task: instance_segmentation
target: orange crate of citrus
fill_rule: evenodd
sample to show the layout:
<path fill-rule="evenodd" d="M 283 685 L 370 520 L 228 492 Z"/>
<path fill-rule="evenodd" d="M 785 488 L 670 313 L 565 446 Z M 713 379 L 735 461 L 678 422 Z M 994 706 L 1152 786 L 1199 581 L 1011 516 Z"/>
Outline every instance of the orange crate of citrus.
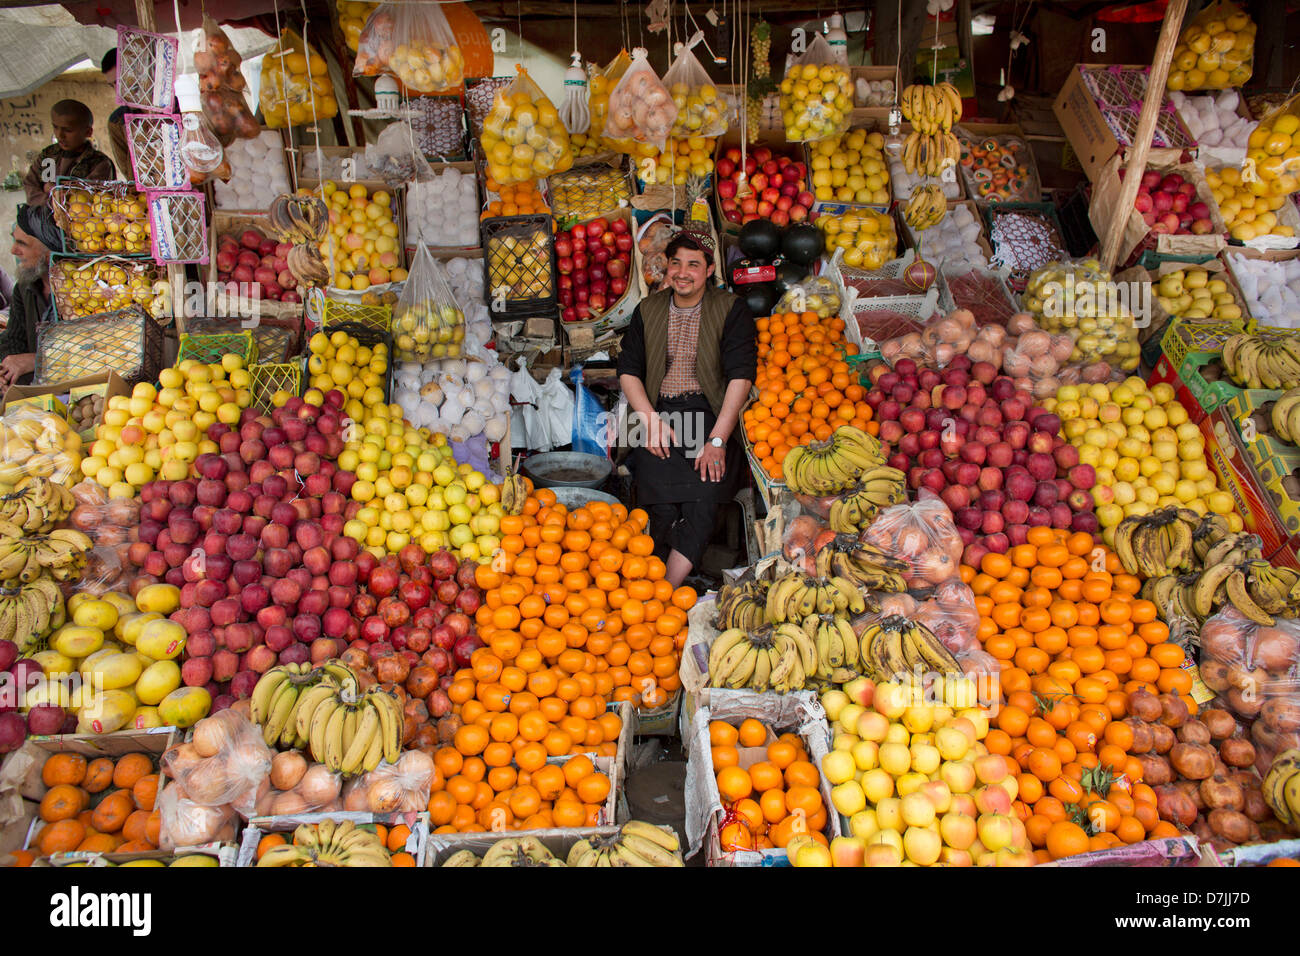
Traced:
<path fill-rule="evenodd" d="M 1141 581 L 1124 571 L 1115 553 L 1095 546 L 1091 535 L 1042 527 L 1030 529 L 1027 542 L 1002 554 L 986 553 L 978 569 L 962 565 L 962 579 L 972 587 L 979 615 L 978 638 L 999 667 L 1002 701 L 984 743 L 990 752 L 1009 756 L 1020 769 L 1016 806 L 1039 861 L 1179 834 L 1176 827 L 1158 818 L 1155 792 L 1144 780 L 1128 712 L 1128 696 L 1138 689 L 1178 694 L 1194 715 L 1197 710 L 1182 648 L 1168 641 L 1169 633 L 1152 602 L 1137 597 Z"/>
<path fill-rule="evenodd" d="M 827 846 L 828 811 L 821 792 L 821 775 L 802 739 L 795 733 L 775 734 L 767 725 L 752 717 L 735 724 L 722 720 L 709 721 L 712 766 L 723 811 L 721 818 L 714 822 L 719 852 L 725 855 L 741 851 L 783 849 L 795 838 L 803 835 Z"/>
<path fill-rule="evenodd" d="M 756 320 L 758 343 L 758 370 L 755 382 L 758 395 L 743 412 L 744 433 L 753 455 L 770 481 L 783 481 L 782 465 L 791 448 L 829 439 L 838 426 L 851 424 L 875 436 L 880 429 L 866 400 L 866 391 L 845 359 L 858 354 L 858 347 L 844 338 L 845 323 L 837 317 L 825 321 L 812 312 L 777 314 Z"/>

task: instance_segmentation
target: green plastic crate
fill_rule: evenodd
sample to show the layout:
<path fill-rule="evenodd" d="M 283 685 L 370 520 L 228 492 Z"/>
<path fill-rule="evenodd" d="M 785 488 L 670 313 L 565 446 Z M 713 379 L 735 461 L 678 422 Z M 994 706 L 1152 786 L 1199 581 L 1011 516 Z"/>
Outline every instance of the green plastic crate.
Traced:
<path fill-rule="evenodd" d="M 326 298 L 323 323 L 326 329 L 344 323 L 353 323 L 385 333 L 391 332 L 392 316 L 392 307 L 388 305 L 367 305 Z"/>
<path fill-rule="evenodd" d="M 251 331 L 206 334 L 188 333 L 181 333 L 176 364 L 189 359 L 205 364 L 218 364 L 224 355 L 231 354 L 238 355 L 243 359 L 245 367 L 249 367 L 257 362 L 257 345 Z"/>
<path fill-rule="evenodd" d="M 250 369 L 252 404 L 265 414 L 269 414 L 273 408 L 272 397 L 277 391 L 283 390 L 294 396 L 301 395 L 304 363 L 300 360 L 287 363 L 272 363 L 253 365 Z"/>
<path fill-rule="evenodd" d="M 1244 332 L 1245 326 L 1239 319 L 1213 322 L 1191 322 L 1184 319 L 1172 319 L 1160 341 L 1162 350 L 1174 368 L 1180 368 L 1187 355 L 1192 352 L 1203 352 L 1216 353 L 1221 352 L 1223 342 L 1230 336 Z"/>

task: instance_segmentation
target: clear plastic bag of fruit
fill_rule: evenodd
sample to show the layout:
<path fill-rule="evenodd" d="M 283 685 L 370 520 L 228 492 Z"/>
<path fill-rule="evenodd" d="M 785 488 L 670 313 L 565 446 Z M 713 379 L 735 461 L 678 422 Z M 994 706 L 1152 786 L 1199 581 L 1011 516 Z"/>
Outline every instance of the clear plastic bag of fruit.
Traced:
<path fill-rule="evenodd" d="M 834 536 L 824 522 L 812 514 L 797 514 L 787 520 L 782 537 L 782 554 L 788 562 L 806 573 L 813 573 L 815 555 L 818 549 L 817 543 L 825 535 Z"/>
<path fill-rule="evenodd" d="M 522 64 L 517 66 L 518 75 L 510 84 L 497 92 L 492 108 L 484 119 L 481 143 L 491 177 L 503 185 L 512 185 L 542 178 L 571 168 L 573 160 L 568 134 L 555 107 L 531 78 Z"/>
<path fill-rule="evenodd" d="M 1246 158 L 1243 165 L 1241 179 L 1248 185 L 1257 179 L 1268 187 L 1268 196 L 1285 196 L 1300 190 L 1300 94 L 1296 94 L 1275 110 L 1264 117 L 1248 138 Z"/>
<path fill-rule="evenodd" d="M 260 105 L 265 125 L 271 129 L 306 125 L 337 116 L 338 108 L 326 62 L 318 52 L 308 46 L 299 34 L 290 29 L 284 29 L 276 46 L 264 56 L 261 76 Z"/>
<path fill-rule="evenodd" d="M 1253 57 L 1256 26 L 1243 9 L 1227 0 L 1213 0 L 1184 27 L 1174 51 L 1166 88 L 1176 91 L 1216 90 L 1242 86 L 1249 80 L 1253 70 Z"/>
<path fill-rule="evenodd" d="M 251 814 L 259 787 L 270 773 L 273 752 L 264 743 L 261 729 L 235 710 L 226 709 L 198 721 L 194 726 L 192 740 L 170 748 L 162 757 L 162 770 L 176 781 L 186 798 L 199 806 L 214 807 L 232 805 L 246 815 Z"/>
<path fill-rule="evenodd" d="M 157 799 L 160 818 L 159 848 L 169 852 L 181 847 L 200 846 L 217 842 L 233 842 L 240 817 L 230 805 L 207 806 L 188 799 L 182 787 L 167 787 Z"/>
<path fill-rule="evenodd" d="M 853 85 L 848 67 L 837 61 L 828 43 L 819 33 L 800 58 L 791 65 L 780 84 L 780 105 L 787 140 L 791 142 L 810 142 L 838 136 L 848 129 L 853 103 Z"/>
<path fill-rule="evenodd" d="M 909 567 L 902 575 L 910 588 L 922 588 L 940 585 L 947 581 L 959 578 L 960 559 L 964 546 L 948 507 L 938 496 L 924 489 L 919 501 L 896 505 L 883 509 L 860 537 L 862 541 L 876 546 L 890 556 L 905 562 Z"/>
<path fill-rule="evenodd" d="M 243 92 L 248 85 L 240 70 L 242 59 L 231 43 L 229 38 L 213 19 L 205 14 L 202 27 L 193 52 L 193 66 L 199 77 L 203 115 L 223 146 L 231 143 L 237 138 L 256 138 L 260 133 L 260 126 L 248 108 Z"/>
<path fill-rule="evenodd" d="M 682 47 L 676 58 L 662 79 L 678 111 L 670 135 L 675 138 L 698 136 L 714 137 L 722 135 L 727 129 L 727 104 L 692 50 L 703 38 L 703 31 L 695 33 Z"/>
<path fill-rule="evenodd" d="M 21 479 L 29 477 L 44 477 L 61 484 L 71 485 L 81 477 L 82 442 L 80 437 L 63 417 L 30 405 L 12 405 L 0 419 L 0 494 L 10 493 Z"/>
<path fill-rule="evenodd" d="M 639 47 L 633 50 L 630 64 L 610 94 L 604 134 L 606 138 L 619 140 L 629 139 L 639 143 L 652 144 L 658 151 L 663 149 L 671 133 L 678 111 L 672 97 L 649 63 L 647 51 Z"/>
<path fill-rule="evenodd" d="M 1105 382 L 1136 370 L 1140 361 L 1140 344 L 1134 315 L 1127 304 L 1126 288 L 1114 283 L 1110 274 L 1102 270 L 1097 259 L 1051 262 L 1030 273 L 1022 300 L 1023 308 L 1045 332 L 1069 334 L 1074 344 L 1071 354 L 1060 363 L 1061 368 L 1079 369 L 1083 382 Z"/>
<path fill-rule="evenodd" d="M 393 813 L 422 812 L 428 804 L 435 767 L 431 756 L 420 750 L 408 750 L 394 763 L 384 762 L 361 778 L 358 788 L 366 793 L 366 810 L 373 813 Z"/>
<path fill-rule="evenodd" d="M 417 248 L 404 288 L 393 310 L 392 329 L 395 358 L 399 361 L 420 362 L 460 357 L 465 331 L 464 315 L 453 294 L 440 265 L 422 241 Z"/>
<path fill-rule="evenodd" d="M 445 15 L 437 3 L 383 3 L 369 15 L 359 38 L 353 76 L 393 75 L 411 93 L 430 94 L 458 87 L 463 83 L 464 67 L 463 55 Z"/>
<path fill-rule="evenodd" d="M 254 809 L 255 814 L 280 816 L 318 811 L 327 812 L 344 809 L 342 799 L 343 776 L 320 763 L 312 762 L 305 754 L 291 750 L 278 753 L 274 756 L 269 777 L 259 787 Z"/>
<path fill-rule="evenodd" d="M 608 106 L 611 93 L 631 63 L 631 58 L 627 50 L 623 49 L 603 70 L 592 69 L 589 81 L 589 92 L 588 105 L 591 121 L 586 135 L 590 139 L 597 139 L 603 136 L 608 115 Z"/>
<path fill-rule="evenodd" d="M 368 18 L 379 4 L 360 0 L 334 0 L 340 28 L 347 46 L 353 53 L 357 53 L 361 34 Z"/>
<path fill-rule="evenodd" d="M 1275 734 L 1300 733 L 1300 622 L 1279 617 L 1272 626 L 1257 624 L 1229 604 L 1225 609 L 1206 620 L 1200 631 L 1200 677 L 1207 687 L 1219 694 L 1224 706 L 1240 719 L 1261 723 Z"/>

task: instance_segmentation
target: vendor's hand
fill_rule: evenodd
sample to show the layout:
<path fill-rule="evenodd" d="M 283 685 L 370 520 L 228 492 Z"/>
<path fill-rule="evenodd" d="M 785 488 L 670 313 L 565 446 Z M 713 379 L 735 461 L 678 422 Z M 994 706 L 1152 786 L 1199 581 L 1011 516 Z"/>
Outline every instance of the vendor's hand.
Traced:
<path fill-rule="evenodd" d="M 697 457 L 695 467 L 699 473 L 702 481 L 721 481 L 725 473 L 725 458 L 726 446 L 719 448 L 707 443 Z"/>
<path fill-rule="evenodd" d="M 0 386 L 7 387 L 16 383 L 19 378 L 34 371 L 35 361 L 35 352 L 11 355 L 0 361 Z"/>
<path fill-rule="evenodd" d="M 671 427 L 661 420 L 657 414 L 652 413 L 648 418 L 647 437 L 647 448 L 650 452 L 658 457 L 666 459 L 670 456 L 672 444 L 676 442 L 676 436 Z"/>

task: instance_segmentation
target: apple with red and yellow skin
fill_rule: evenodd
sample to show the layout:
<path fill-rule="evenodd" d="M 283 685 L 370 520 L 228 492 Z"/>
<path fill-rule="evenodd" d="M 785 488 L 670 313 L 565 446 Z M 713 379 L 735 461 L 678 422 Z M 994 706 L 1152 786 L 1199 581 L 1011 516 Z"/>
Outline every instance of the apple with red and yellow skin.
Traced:
<path fill-rule="evenodd" d="M 864 853 L 863 865 L 869 867 L 895 867 L 901 865 L 903 857 L 900 849 L 891 843 L 878 842 L 867 847 Z"/>
<path fill-rule="evenodd" d="M 867 844 L 865 838 L 856 836 L 842 836 L 832 839 L 829 849 L 833 865 L 837 867 L 863 867 Z"/>
<path fill-rule="evenodd" d="M 1000 849 L 993 854 L 993 865 L 997 867 L 1027 867 L 1035 865 L 1032 854 L 1023 849 L 1016 847 L 1005 847 Z"/>
<path fill-rule="evenodd" d="M 949 810 L 939 821 L 940 834 L 945 844 L 953 848 L 961 850 L 967 850 L 973 845 L 977 838 L 977 827 L 975 817 Z"/>
<path fill-rule="evenodd" d="M 885 682 L 876 686 L 873 699 L 873 705 L 876 710 L 891 721 L 901 718 L 912 702 L 912 694 L 911 690 L 893 682 Z"/>
<path fill-rule="evenodd" d="M 928 827 L 909 826 L 903 835 L 903 841 L 904 849 L 907 859 L 919 865 L 928 866 L 937 862 L 943 847 L 942 839 L 936 831 Z"/>
<path fill-rule="evenodd" d="M 889 719 L 879 712 L 873 710 L 862 713 L 858 718 L 854 730 L 860 739 L 878 744 L 884 742 L 889 731 L 890 723 Z"/>
<path fill-rule="evenodd" d="M 859 677 L 845 684 L 842 689 L 843 693 L 847 695 L 850 700 L 864 707 L 872 708 L 876 689 L 875 682 L 866 677 Z"/>
<path fill-rule="evenodd" d="M 969 867 L 975 865 L 968 850 L 955 848 L 951 846 L 944 846 L 940 853 L 940 862 L 949 866 L 956 867 Z"/>
<path fill-rule="evenodd" d="M 937 814 L 945 814 L 951 808 L 952 798 L 952 793 L 947 784 L 941 780 L 932 780 L 921 787 L 920 793 L 927 798 L 934 807 Z"/>
<path fill-rule="evenodd" d="M 999 813 L 982 813 L 977 820 L 977 831 L 979 840 L 987 850 L 996 851 L 1013 845 L 1015 834 L 1011 819 L 1008 815 Z"/>
<path fill-rule="evenodd" d="M 975 728 L 977 740 L 983 740 L 989 729 L 988 714 L 980 707 L 962 708 L 956 712 L 956 718 L 962 718 L 970 721 Z"/>
<path fill-rule="evenodd" d="M 959 761 L 949 761 L 942 764 L 939 771 L 940 777 L 948 786 L 951 792 L 955 794 L 965 794 L 971 792 L 977 784 L 977 778 L 973 760 L 961 760 Z"/>
<path fill-rule="evenodd" d="M 979 814 L 973 798 L 969 793 L 953 793 L 949 811 L 950 812 L 960 813 L 973 819 Z"/>
<path fill-rule="evenodd" d="M 1012 802 L 1006 791 L 1002 787 L 995 785 L 985 785 L 974 792 L 975 805 L 980 814 L 1010 814 Z"/>
<path fill-rule="evenodd" d="M 996 785 L 1007 791 L 1009 796 L 1013 802 L 1018 798 L 1019 782 L 1017 777 L 1009 774 Z"/>
<path fill-rule="evenodd" d="M 974 765 L 977 778 L 982 784 L 995 784 L 1006 778 L 1008 774 L 1007 762 L 1001 754 L 987 754 L 976 758 Z"/>
<path fill-rule="evenodd" d="M 973 748 L 978 743 L 979 739 L 976 725 L 967 717 L 959 716 L 954 716 L 945 726 L 962 732 L 967 738 L 969 747 Z"/>

